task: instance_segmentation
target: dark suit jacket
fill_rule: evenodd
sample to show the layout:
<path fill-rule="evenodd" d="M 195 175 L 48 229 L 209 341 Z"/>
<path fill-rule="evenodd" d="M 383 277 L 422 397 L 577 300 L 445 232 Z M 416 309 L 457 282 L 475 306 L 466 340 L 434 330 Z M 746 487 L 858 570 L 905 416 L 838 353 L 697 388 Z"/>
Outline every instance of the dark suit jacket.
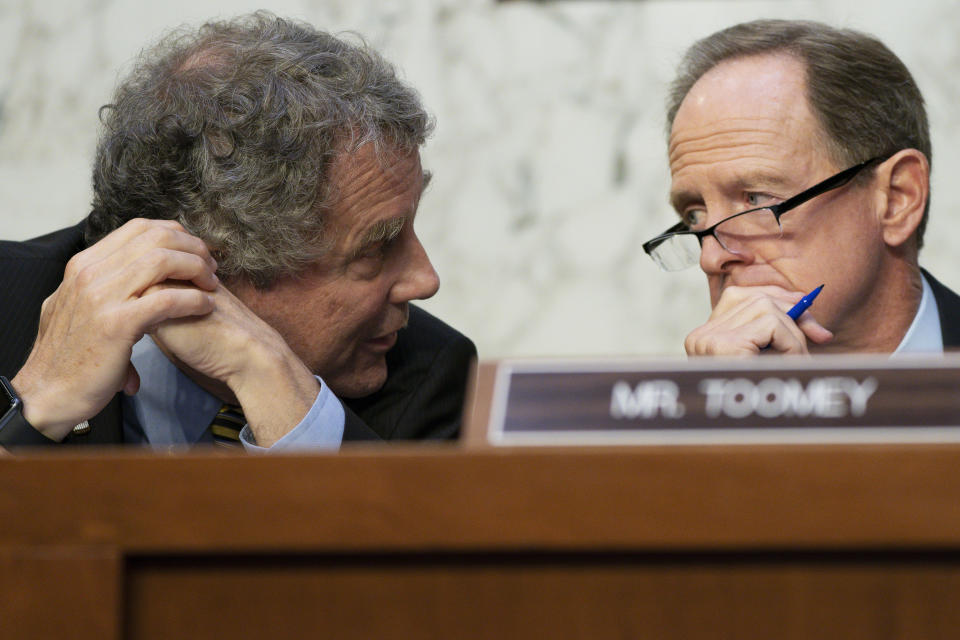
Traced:
<path fill-rule="evenodd" d="M 943 341 L 945 350 L 960 348 L 960 296 L 935 279 L 930 273 L 922 269 L 923 273 L 930 285 L 937 303 Z"/>
<path fill-rule="evenodd" d="M 444 439 L 455 438 L 459 432 L 469 366 L 476 353 L 473 342 L 424 310 L 411 306 L 408 327 L 399 333 L 397 343 L 387 354 L 388 379 L 379 391 L 365 398 L 343 400 L 347 415 L 343 440 Z M 0 241 L 0 374 L 11 379 L 25 362 L 37 333 L 42 302 L 60 285 L 68 259 L 84 248 L 82 224 L 24 242 Z M 91 430 L 83 436 L 70 435 L 65 442 L 92 444 L 117 443 L 123 441 L 119 398 L 115 398 L 102 412 L 90 420 Z"/>

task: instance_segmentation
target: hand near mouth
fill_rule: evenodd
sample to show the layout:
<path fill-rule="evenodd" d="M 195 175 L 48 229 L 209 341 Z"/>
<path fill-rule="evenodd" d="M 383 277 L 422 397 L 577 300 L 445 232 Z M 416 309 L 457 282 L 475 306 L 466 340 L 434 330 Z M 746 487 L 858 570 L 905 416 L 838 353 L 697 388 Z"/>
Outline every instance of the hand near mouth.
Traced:
<path fill-rule="evenodd" d="M 786 313 L 805 293 L 800 291 L 790 291 L 775 285 L 760 286 L 730 286 L 725 288 L 706 323 L 693 330 L 685 339 L 685 348 L 688 355 L 753 356 L 766 349 L 773 353 L 788 354 L 809 354 L 808 341 L 818 344 L 826 343 L 833 338 L 833 334 L 816 320 L 810 312 L 806 312 L 795 323 Z"/>

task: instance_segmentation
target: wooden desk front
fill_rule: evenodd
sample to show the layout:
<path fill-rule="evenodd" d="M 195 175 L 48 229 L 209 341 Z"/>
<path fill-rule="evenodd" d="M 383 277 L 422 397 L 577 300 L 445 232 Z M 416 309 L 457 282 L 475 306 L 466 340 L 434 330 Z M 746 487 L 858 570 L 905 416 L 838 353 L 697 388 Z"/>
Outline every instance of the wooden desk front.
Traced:
<path fill-rule="evenodd" d="M 172 456 L 111 452 L 0 458 L 0 638 L 524 638 L 955 638 L 960 627 L 960 446 L 703 447 L 473 451 L 423 445 L 349 448 L 339 455 L 258 457 L 193 454 Z"/>

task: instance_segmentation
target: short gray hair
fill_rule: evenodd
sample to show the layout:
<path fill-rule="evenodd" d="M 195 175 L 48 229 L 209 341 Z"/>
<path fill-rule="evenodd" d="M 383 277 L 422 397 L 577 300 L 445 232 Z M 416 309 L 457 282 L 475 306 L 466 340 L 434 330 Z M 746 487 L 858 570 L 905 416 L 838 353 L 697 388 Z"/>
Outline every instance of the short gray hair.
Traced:
<path fill-rule="evenodd" d="M 836 28 L 812 21 L 760 20 L 736 25 L 713 34 L 695 43 L 686 51 L 670 91 L 667 107 L 668 136 L 683 99 L 700 77 L 725 60 L 763 54 L 785 53 L 796 57 L 806 65 L 808 99 L 812 111 L 823 129 L 828 154 L 838 165 L 847 166 L 908 148 L 920 150 L 932 164 L 932 153 L 927 116 L 922 95 L 909 70 L 893 52 L 875 37 L 853 30 Z M 927 205 L 916 233 L 918 247 L 921 247 L 929 211 L 929 193 Z"/>
<path fill-rule="evenodd" d="M 100 108 L 103 127 L 93 168 L 94 198 L 85 236 L 91 244 L 132 218 L 175 219 L 213 248 L 222 277 L 244 276 L 259 287 L 268 287 L 280 275 L 299 272 L 330 245 L 324 234 L 324 212 L 336 198 L 328 176 L 332 160 L 369 142 L 379 151 L 410 153 L 423 144 L 433 125 L 416 92 L 400 80 L 392 66 L 362 41 L 355 45 L 306 25 L 259 12 L 224 22 L 210 22 L 197 29 L 179 29 L 142 54 L 130 75 L 119 85 L 112 103 Z"/>

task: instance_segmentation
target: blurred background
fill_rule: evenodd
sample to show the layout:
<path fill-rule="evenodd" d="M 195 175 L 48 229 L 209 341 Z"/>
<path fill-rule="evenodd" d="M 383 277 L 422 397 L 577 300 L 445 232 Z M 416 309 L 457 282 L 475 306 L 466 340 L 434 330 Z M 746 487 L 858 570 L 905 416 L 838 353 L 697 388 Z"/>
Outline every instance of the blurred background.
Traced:
<path fill-rule="evenodd" d="M 89 169 L 98 130 L 97 111 L 139 51 L 172 27 L 261 9 L 310 22 L 325 31 L 357 31 L 396 65 L 403 76 L 420 91 L 438 126 L 424 153 L 424 164 L 435 176 L 418 212 L 417 229 L 443 281 L 439 295 L 422 305 L 475 339 L 483 358 L 512 356 L 681 355 L 683 336 L 706 318 L 709 308 L 704 278 L 698 270 L 665 275 L 642 253 L 641 243 L 674 222 L 669 208 L 663 108 L 666 89 L 682 51 L 695 40 L 733 23 L 764 17 L 816 19 L 873 33 L 891 47 L 913 72 L 927 100 L 934 146 L 931 220 L 921 261 L 940 281 L 960 291 L 957 231 L 960 183 L 960 4 L 951 0 L 875 1 L 809 0 L 633 0 L 537 2 L 481 0 L 225 0 L 209 2 L 197 0 L 0 0 L 0 238 L 26 239 L 79 221 L 87 212 L 91 198 Z"/>

